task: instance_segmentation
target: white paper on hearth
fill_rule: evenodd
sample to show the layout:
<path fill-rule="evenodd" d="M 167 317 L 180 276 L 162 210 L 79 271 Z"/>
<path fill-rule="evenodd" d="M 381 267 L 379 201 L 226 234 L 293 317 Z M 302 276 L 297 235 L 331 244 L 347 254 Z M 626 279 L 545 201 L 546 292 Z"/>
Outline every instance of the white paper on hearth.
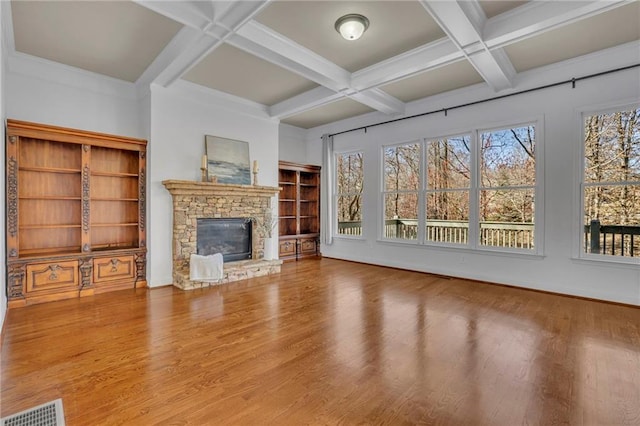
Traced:
<path fill-rule="evenodd" d="M 220 281 L 223 277 L 223 255 L 217 252 L 216 254 L 203 256 L 195 254 L 191 254 L 190 259 L 190 281 L 213 282 Z"/>

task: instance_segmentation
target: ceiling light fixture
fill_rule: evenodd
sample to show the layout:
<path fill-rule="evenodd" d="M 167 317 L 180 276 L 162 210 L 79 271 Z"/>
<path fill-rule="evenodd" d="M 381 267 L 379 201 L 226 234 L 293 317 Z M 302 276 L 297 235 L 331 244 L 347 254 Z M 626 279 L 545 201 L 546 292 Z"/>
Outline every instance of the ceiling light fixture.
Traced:
<path fill-rule="evenodd" d="M 347 40 L 355 40 L 359 39 L 369 26 L 369 20 L 365 16 L 358 14 L 348 14 L 339 18 L 335 23 L 335 29 Z"/>

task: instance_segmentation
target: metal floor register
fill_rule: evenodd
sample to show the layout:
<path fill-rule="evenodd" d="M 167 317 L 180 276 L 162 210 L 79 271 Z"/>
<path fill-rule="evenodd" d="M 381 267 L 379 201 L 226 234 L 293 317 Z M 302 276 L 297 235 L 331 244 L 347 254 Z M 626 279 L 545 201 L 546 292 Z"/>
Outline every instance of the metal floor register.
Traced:
<path fill-rule="evenodd" d="M 58 399 L 0 419 L 0 426 L 65 426 L 62 400 Z"/>

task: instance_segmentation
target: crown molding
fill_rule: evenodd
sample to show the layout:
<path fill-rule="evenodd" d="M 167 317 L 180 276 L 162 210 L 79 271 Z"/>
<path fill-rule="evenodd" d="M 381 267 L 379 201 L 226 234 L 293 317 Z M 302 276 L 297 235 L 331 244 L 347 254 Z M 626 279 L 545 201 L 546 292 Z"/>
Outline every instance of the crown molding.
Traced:
<path fill-rule="evenodd" d="M 165 88 L 168 92 L 191 100 L 207 106 L 224 109 L 228 111 L 251 116 L 257 118 L 266 119 L 274 121 L 279 121 L 269 115 L 268 107 L 264 105 L 239 97 L 199 85 L 180 79 L 170 86 Z M 153 84 L 151 88 L 152 94 L 156 87 L 162 87 L 163 86 Z"/>
<path fill-rule="evenodd" d="M 135 84 L 122 80 L 56 62 L 15 51 L 7 53 L 7 70 L 9 74 L 23 75 L 58 84 L 95 93 L 133 100 L 137 99 L 137 92 Z"/>

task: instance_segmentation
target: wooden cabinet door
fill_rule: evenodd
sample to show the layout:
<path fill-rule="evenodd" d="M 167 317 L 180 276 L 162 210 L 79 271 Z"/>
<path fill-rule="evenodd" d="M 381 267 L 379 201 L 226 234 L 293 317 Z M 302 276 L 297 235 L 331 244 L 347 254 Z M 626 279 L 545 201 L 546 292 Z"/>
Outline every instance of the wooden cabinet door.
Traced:
<path fill-rule="evenodd" d="M 97 283 L 121 280 L 130 280 L 135 278 L 136 268 L 135 262 L 133 256 L 121 256 L 117 257 L 107 257 L 94 259 L 93 276 L 93 281 Z"/>
<path fill-rule="evenodd" d="M 54 262 L 27 265 L 26 272 L 27 270 L 27 293 L 39 292 L 51 290 L 71 289 L 79 287 L 78 264 L 78 260 L 72 260 L 68 261 Z"/>
<path fill-rule="evenodd" d="M 308 238 L 306 239 L 301 239 L 300 241 L 301 253 L 303 256 L 306 255 L 315 255 L 317 250 L 316 238 Z"/>
<path fill-rule="evenodd" d="M 291 240 L 286 240 L 280 241 L 279 246 L 279 256 L 282 257 L 286 257 L 295 256 L 296 254 L 296 240 L 294 239 L 289 239 Z"/>

